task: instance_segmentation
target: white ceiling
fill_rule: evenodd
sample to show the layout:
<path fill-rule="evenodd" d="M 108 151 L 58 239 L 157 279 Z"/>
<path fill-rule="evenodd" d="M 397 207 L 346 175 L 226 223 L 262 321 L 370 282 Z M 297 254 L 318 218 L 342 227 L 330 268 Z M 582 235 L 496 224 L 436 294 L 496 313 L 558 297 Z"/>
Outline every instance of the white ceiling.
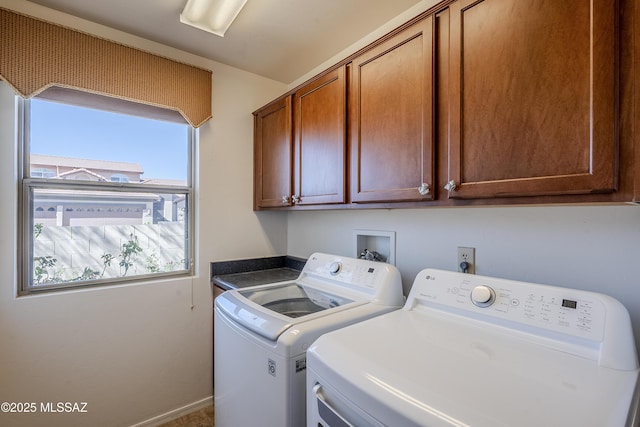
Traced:
<path fill-rule="evenodd" d="M 420 2 L 420 0 L 249 0 L 223 38 L 180 23 L 179 16 L 187 0 L 30 0 L 35 3 L 91 21 L 170 46 L 241 69 L 288 84 L 337 54 L 401 13 Z"/>

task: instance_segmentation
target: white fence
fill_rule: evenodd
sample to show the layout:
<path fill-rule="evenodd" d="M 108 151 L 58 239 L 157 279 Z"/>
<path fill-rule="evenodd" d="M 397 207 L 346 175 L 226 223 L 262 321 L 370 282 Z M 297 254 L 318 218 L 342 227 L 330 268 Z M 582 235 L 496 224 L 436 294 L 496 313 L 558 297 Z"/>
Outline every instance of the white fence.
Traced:
<path fill-rule="evenodd" d="M 88 269 L 98 273 L 98 277 L 107 278 L 138 275 L 154 272 L 170 271 L 184 269 L 184 261 L 186 254 L 186 224 L 182 222 L 163 222 L 158 224 L 142 225 L 69 226 L 42 227 L 34 236 L 34 269 L 38 264 L 35 260 L 40 257 L 49 257 L 56 260 L 54 264 L 46 269 L 46 275 L 40 277 L 41 283 L 55 277 L 57 281 L 70 281 L 78 278 Z M 131 241 L 137 242 L 141 252 L 130 254 L 128 270 L 119 264 L 124 258 L 122 246 Z M 109 265 L 105 262 L 109 257 L 113 257 Z M 34 283 L 39 278 L 34 277 Z"/>

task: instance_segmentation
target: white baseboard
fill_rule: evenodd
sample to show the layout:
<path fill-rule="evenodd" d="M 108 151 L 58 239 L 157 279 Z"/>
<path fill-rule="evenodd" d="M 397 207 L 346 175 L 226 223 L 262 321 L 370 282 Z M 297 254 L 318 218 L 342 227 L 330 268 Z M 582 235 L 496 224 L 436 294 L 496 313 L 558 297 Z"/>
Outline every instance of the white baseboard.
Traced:
<path fill-rule="evenodd" d="M 131 426 L 132 427 L 155 427 L 164 423 L 171 421 L 189 413 L 199 410 L 213 404 L 213 395 L 204 399 L 197 401 L 176 409 Z"/>

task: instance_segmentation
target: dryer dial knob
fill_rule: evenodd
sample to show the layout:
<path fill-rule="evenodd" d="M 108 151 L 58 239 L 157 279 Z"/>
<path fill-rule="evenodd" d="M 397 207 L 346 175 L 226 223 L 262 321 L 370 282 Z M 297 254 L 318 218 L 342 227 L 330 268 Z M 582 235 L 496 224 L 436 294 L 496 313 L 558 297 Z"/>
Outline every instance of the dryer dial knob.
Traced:
<path fill-rule="evenodd" d="M 336 261 L 337 262 L 332 262 L 329 266 L 329 273 L 332 275 L 337 275 L 340 271 L 342 267 L 342 265 L 341 263 Z"/>
<path fill-rule="evenodd" d="M 474 288 L 471 293 L 471 300 L 476 306 L 481 307 L 487 307 L 491 305 L 495 300 L 495 291 L 491 287 L 483 285 L 479 285 Z"/>

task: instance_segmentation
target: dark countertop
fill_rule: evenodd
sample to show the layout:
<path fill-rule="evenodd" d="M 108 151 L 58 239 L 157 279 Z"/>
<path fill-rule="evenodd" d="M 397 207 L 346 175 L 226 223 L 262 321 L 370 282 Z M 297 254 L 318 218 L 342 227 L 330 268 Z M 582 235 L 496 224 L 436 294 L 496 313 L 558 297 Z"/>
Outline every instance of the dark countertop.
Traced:
<path fill-rule="evenodd" d="M 220 288 L 226 290 L 292 280 L 297 279 L 306 261 L 306 260 L 299 258 L 287 256 L 281 256 L 277 257 L 272 257 L 230 261 L 216 262 L 211 262 L 211 284 Z"/>
<path fill-rule="evenodd" d="M 213 284 L 226 290 L 253 286 L 271 283 L 293 280 L 297 279 L 301 271 L 286 267 L 276 268 L 251 272 L 238 273 L 218 276 L 214 276 L 213 280 Z"/>

